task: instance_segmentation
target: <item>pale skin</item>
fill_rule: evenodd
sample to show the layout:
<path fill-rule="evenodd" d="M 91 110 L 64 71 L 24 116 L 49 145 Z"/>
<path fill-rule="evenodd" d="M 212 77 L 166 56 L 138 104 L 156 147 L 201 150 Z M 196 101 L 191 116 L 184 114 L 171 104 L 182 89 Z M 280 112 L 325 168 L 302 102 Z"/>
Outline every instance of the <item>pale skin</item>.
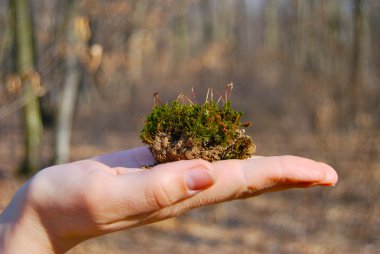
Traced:
<path fill-rule="evenodd" d="M 139 168 L 155 162 L 146 146 L 125 151 L 109 154 L 67 164 L 53 166 L 40 171 L 18 190 L 8 206 L 0 216 L 0 253 L 6 254 L 31 253 L 64 253 L 84 240 L 109 233 L 155 222 L 174 217 L 194 208 L 236 199 L 253 197 L 263 193 L 284 190 L 292 188 L 304 188 L 314 186 L 334 186 L 338 179 L 336 171 L 326 164 L 303 158 L 293 156 L 255 157 L 248 160 L 230 160 L 211 163 L 201 160 L 181 161 L 158 165 L 148 170 Z"/>

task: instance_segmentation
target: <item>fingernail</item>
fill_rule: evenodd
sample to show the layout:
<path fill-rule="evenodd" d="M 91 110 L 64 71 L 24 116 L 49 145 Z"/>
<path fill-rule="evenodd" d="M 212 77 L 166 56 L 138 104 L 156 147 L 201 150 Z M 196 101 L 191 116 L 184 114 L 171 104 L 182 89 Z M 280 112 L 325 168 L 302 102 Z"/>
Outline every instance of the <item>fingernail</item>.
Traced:
<path fill-rule="evenodd" d="M 204 169 L 194 169 L 190 171 L 188 171 L 185 175 L 185 181 L 188 189 L 191 190 L 202 190 L 207 188 L 214 184 L 215 180 L 215 177 L 212 172 L 209 171 Z"/>
<path fill-rule="evenodd" d="M 331 174 L 327 175 L 326 178 L 318 185 L 327 186 L 334 186 L 336 185 L 336 181 L 334 176 Z"/>
<path fill-rule="evenodd" d="M 338 180 L 338 176 L 335 170 L 328 166 L 328 167 L 325 178 L 321 181 L 320 185 L 327 186 L 335 186 Z"/>

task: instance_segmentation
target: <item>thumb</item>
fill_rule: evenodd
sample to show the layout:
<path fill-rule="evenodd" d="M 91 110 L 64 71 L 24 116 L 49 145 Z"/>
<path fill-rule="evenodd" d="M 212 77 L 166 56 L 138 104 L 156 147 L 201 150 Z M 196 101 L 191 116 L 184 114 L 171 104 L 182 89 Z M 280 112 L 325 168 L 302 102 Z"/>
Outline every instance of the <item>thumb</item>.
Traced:
<path fill-rule="evenodd" d="M 120 201 L 123 205 L 129 208 L 123 211 L 128 211 L 128 216 L 150 213 L 172 205 L 182 200 L 193 196 L 197 193 L 208 188 L 214 184 L 216 179 L 216 175 L 213 171 L 211 163 L 203 160 L 186 160 L 163 164 L 156 166 L 151 169 L 126 174 L 118 175 L 115 184 L 112 189 L 118 193 L 113 193 L 114 197 L 122 197 Z"/>

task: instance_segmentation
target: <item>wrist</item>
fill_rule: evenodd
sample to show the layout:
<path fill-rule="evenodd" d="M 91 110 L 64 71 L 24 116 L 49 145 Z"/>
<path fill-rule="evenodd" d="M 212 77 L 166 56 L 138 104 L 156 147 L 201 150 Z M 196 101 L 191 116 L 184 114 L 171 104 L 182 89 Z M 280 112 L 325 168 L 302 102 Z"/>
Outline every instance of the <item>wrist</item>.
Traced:
<path fill-rule="evenodd" d="M 41 223 L 37 213 L 29 206 L 27 198 L 27 183 L 16 192 L 16 193 L 11 202 L 0 215 L 0 253 L 5 254 L 9 254 L 28 253 L 32 254 L 36 253 L 62 253 L 55 247 L 51 238 L 47 233 L 48 232 Z"/>

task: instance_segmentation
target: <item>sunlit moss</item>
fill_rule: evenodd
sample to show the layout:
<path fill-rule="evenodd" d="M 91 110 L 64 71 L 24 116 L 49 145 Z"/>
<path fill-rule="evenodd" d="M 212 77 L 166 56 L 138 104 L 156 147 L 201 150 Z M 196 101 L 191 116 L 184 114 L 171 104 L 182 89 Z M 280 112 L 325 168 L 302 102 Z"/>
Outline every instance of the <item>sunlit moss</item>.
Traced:
<path fill-rule="evenodd" d="M 191 159 L 200 158 L 211 161 L 230 159 L 245 159 L 253 155 L 255 148 L 251 138 L 245 134 L 240 121 L 242 113 L 233 109 L 229 100 L 221 105 L 213 100 L 208 101 L 203 104 L 185 103 L 180 103 L 177 99 L 170 104 L 166 103 L 162 105 L 154 107 L 152 113 L 147 116 L 143 129 L 140 135 L 143 142 L 149 145 L 152 152 L 156 159 L 160 163 L 184 159 Z"/>

